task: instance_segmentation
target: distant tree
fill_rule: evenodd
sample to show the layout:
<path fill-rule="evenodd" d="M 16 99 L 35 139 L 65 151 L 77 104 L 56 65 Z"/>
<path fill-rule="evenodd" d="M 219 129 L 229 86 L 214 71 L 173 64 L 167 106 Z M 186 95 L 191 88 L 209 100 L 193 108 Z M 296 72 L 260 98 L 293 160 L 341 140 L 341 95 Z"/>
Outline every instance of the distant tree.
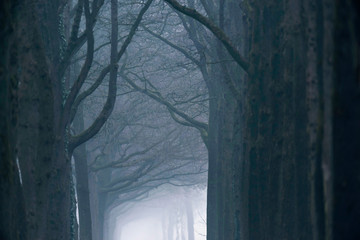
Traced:
<path fill-rule="evenodd" d="M 358 212 L 359 205 L 354 202 L 360 191 L 351 191 L 360 184 L 353 169 L 359 169 L 358 161 L 359 149 L 354 145 L 358 140 L 359 125 L 352 125 L 360 118 L 357 110 L 359 90 L 354 84 L 357 80 L 356 63 L 357 54 L 352 53 L 351 47 L 344 47 L 341 41 L 348 42 L 347 46 L 357 46 L 359 42 L 358 34 L 348 34 L 356 31 L 354 27 L 358 21 L 359 7 L 353 0 L 340 5 L 335 1 L 316 2 L 304 1 L 287 2 L 279 5 L 276 1 L 243 1 L 239 3 L 231 1 L 187 1 L 187 8 L 176 1 L 166 0 L 168 4 L 176 10 L 196 20 L 201 25 L 179 15 L 193 42 L 198 51 L 199 61 L 159 34 L 152 35 L 198 62 L 209 91 L 210 109 L 208 141 L 209 158 L 208 213 L 208 239 L 237 239 L 290 238 L 297 235 L 300 239 L 320 238 L 350 238 L 358 236 L 353 212 Z M 344 208 L 350 206 L 357 210 L 345 213 Z M 207 62 L 210 58 L 219 64 L 210 66 Z M 150 94 L 152 90 L 143 88 L 139 91 Z M 216 37 L 209 40 L 208 29 Z M 348 61 L 338 62 L 346 55 Z M 237 66 L 226 60 L 232 58 Z M 342 227 L 335 229 L 335 221 Z M 344 181 L 352 184 L 343 186 Z M 338 96 L 333 99 L 331 92 Z M 345 156 L 350 161 L 343 162 Z"/>
<path fill-rule="evenodd" d="M 175 116 L 173 112 L 169 115 L 166 109 L 171 108 L 194 123 L 198 121 L 198 125 L 184 124 L 188 126 L 194 126 L 201 129 L 200 133 L 206 138 L 207 125 L 196 119 L 206 120 L 207 98 L 205 87 L 200 93 L 197 89 L 189 93 L 181 93 L 181 86 L 176 86 L 176 81 L 170 82 L 162 75 L 168 75 L 172 72 L 179 71 L 179 81 L 184 87 L 184 81 L 202 86 L 201 79 L 190 77 L 197 70 L 188 63 L 183 64 L 183 58 L 173 63 L 174 56 L 166 56 L 167 50 L 160 50 L 162 44 L 139 33 L 134 39 L 123 62 L 118 75 L 124 80 L 120 85 L 118 95 L 119 109 L 120 113 L 114 115 L 97 138 L 93 140 L 96 146 L 89 145 L 88 150 L 100 151 L 99 155 L 92 157 L 92 153 L 87 154 L 89 159 L 93 158 L 97 160 L 89 163 L 90 169 L 96 174 L 90 174 L 92 178 L 96 177 L 96 189 L 92 196 L 94 217 L 96 223 L 95 238 L 101 238 L 105 215 L 119 205 L 145 195 L 153 189 L 162 184 L 197 184 L 205 178 L 197 179 L 196 174 L 206 172 L 206 161 L 199 162 L 198 156 L 189 157 L 188 150 L 184 149 L 184 143 L 189 144 L 195 137 L 191 136 L 178 142 L 175 137 L 164 137 L 174 126 L 168 123 L 173 117 L 181 123 L 187 123 Z M 162 99 L 161 105 L 157 105 L 154 101 L 147 102 L 147 99 L 136 93 L 139 89 L 132 87 L 135 82 L 147 88 L 153 93 L 157 90 L 155 85 L 160 88 L 172 86 L 179 92 L 171 91 L 165 92 L 167 100 L 158 93 L 154 94 L 161 97 L 154 100 Z M 144 22 L 151 24 L 157 16 L 152 9 Z M 173 147 L 158 148 L 167 142 Z M 145 74 L 148 70 L 158 73 L 149 76 Z M 166 115 L 167 120 L 161 120 L 159 114 Z M 184 66 L 188 68 L 186 75 L 182 74 Z M 102 92 L 98 92 L 100 101 L 99 105 L 101 105 Z M 159 58 L 160 53 L 169 58 Z M 182 163 L 178 160 L 182 158 L 188 159 Z M 151 54 L 147 52 L 156 51 L 158 55 Z M 87 103 L 93 106 L 97 100 Z M 186 114 L 183 109 L 192 110 Z M 153 44 L 152 48 L 148 48 L 148 44 Z M 170 67 L 164 69 L 164 63 Z M 172 156 L 175 152 L 180 152 L 176 156 Z M 129 136 L 129 131 L 136 133 Z M 88 115 L 92 119 L 93 112 Z M 127 105 L 132 102 L 137 105 Z M 166 103 L 166 108 L 160 106 Z M 139 115 L 136 119 L 131 116 Z M 179 143 L 175 148 L 174 142 Z M 173 160 L 174 166 L 169 165 Z M 147 64 L 149 69 L 143 68 Z M 151 116 L 147 122 L 147 116 Z M 122 10 L 126 12 L 126 7 Z M 160 141 L 155 141 L 156 137 Z"/>

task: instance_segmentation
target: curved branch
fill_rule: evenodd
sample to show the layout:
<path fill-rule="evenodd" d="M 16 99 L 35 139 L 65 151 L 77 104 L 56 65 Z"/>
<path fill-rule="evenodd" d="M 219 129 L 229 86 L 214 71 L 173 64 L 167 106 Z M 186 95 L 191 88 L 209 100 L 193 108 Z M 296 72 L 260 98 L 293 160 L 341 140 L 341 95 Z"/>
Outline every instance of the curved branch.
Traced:
<path fill-rule="evenodd" d="M 110 71 L 110 65 L 109 65 L 103 69 L 100 73 L 100 74 L 96 80 L 91 86 L 91 87 L 86 90 L 80 94 L 78 96 L 72 106 L 69 119 L 70 119 L 70 122 L 72 122 L 75 116 L 77 110 L 80 104 L 83 100 L 94 92 L 100 85 L 103 81 L 105 77 Z"/>
<path fill-rule="evenodd" d="M 160 35 L 153 32 L 149 29 L 143 25 L 141 27 L 150 34 L 155 37 L 162 41 L 166 44 L 178 51 L 182 53 L 182 54 L 193 62 L 199 67 L 200 67 L 200 61 L 195 58 L 188 53 L 187 51 L 171 42 L 165 38 Z"/>
<path fill-rule="evenodd" d="M 118 34 L 117 13 L 117 7 L 111 6 L 116 9 L 116 13 L 112 8 L 112 21 L 111 51 L 110 74 L 109 87 L 108 92 L 108 96 L 105 104 L 101 112 L 92 125 L 87 129 L 83 132 L 76 136 L 71 136 L 69 143 L 69 149 L 72 150 L 92 137 L 99 131 L 106 121 L 110 115 L 114 107 L 116 98 L 116 88 L 117 70 L 118 68 L 117 63 L 125 52 L 133 37 L 141 21 L 143 16 L 149 7 L 153 0 L 148 0 L 144 7 L 141 10 L 138 15 L 136 20 L 133 25 L 128 36 L 120 49 L 119 53 L 117 53 L 117 38 Z M 116 0 L 112 0 L 112 4 L 117 5 Z M 104 77 L 106 74 L 104 70 Z"/>
<path fill-rule="evenodd" d="M 70 35 L 69 42 L 65 51 L 64 57 L 62 59 L 59 66 L 58 73 L 59 76 L 62 77 L 71 57 L 74 53 L 78 43 L 78 34 L 80 25 L 81 17 L 83 13 L 83 4 L 84 0 L 79 0 L 76 6 L 75 16 Z M 86 38 L 85 34 L 83 38 L 84 41 Z M 82 43 L 84 44 L 85 41 Z"/>
<path fill-rule="evenodd" d="M 194 9 L 189 8 L 178 3 L 177 1 L 173 0 L 163 0 L 166 2 L 175 9 L 192 18 L 196 20 L 202 24 L 210 30 L 222 43 L 229 53 L 243 70 L 248 73 L 249 69 L 249 64 L 247 60 L 243 57 L 235 47 L 231 41 L 223 31 L 218 27 L 208 18 L 204 16 Z"/>
<path fill-rule="evenodd" d="M 156 92 L 148 89 L 144 89 L 140 87 L 124 74 L 122 73 L 121 75 L 130 86 L 136 90 L 145 94 L 156 101 L 165 106 L 166 106 L 170 113 L 171 112 L 179 116 L 184 119 L 187 123 L 183 123 L 183 121 L 178 121 L 174 119 L 177 122 L 186 126 L 190 126 L 195 128 L 199 130 L 202 136 L 203 135 L 207 135 L 208 128 L 208 124 L 198 121 L 192 118 L 183 112 L 174 107 L 174 106 L 163 98 L 159 92 Z"/>
<path fill-rule="evenodd" d="M 93 60 L 94 52 L 94 35 L 91 27 L 92 23 L 90 11 L 89 6 L 89 0 L 84 0 L 84 4 L 86 24 L 86 29 L 85 31 L 87 39 L 87 53 L 85 62 L 83 66 L 77 79 L 71 88 L 70 92 L 66 100 L 62 111 L 60 124 L 58 130 L 60 131 L 66 127 L 69 122 L 69 114 L 71 110 L 71 107 L 84 82 L 87 77 L 91 67 Z"/>
<path fill-rule="evenodd" d="M 164 139 L 160 139 L 162 140 L 156 142 L 148 147 L 140 151 L 137 151 L 128 155 L 128 156 L 121 158 L 116 161 L 111 162 L 103 165 L 101 166 L 95 166 L 90 169 L 95 172 L 105 169 L 113 167 L 119 168 L 122 167 L 126 167 L 129 165 L 127 164 L 125 165 L 124 163 L 128 162 L 128 161 L 137 156 L 145 154 L 164 141 Z M 175 131 L 173 130 L 165 137 L 167 137 L 173 132 Z"/>
<path fill-rule="evenodd" d="M 74 54 L 78 52 L 81 47 L 83 46 L 87 39 L 87 29 L 91 29 L 91 32 L 94 27 L 96 22 L 96 18 L 101 8 L 104 3 L 104 0 L 97 1 L 97 0 L 93 2 L 92 7 L 92 11 L 91 13 L 88 5 L 87 7 L 89 10 L 88 12 L 87 21 L 91 19 L 89 27 L 87 25 L 84 33 L 78 37 L 78 34 L 81 18 L 83 11 L 84 0 L 79 0 L 79 1 L 76 7 L 76 11 L 74 21 L 70 38 L 69 43 L 66 50 L 65 49 L 65 54 L 61 61 L 57 70 L 57 73 L 60 79 L 62 78 L 66 69 L 70 65 L 70 60 L 74 55 Z"/>
<path fill-rule="evenodd" d="M 101 190 L 103 192 L 112 192 L 121 191 L 120 194 L 123 192 L 131 191 L 131 189 L 138 188 L 145 185 L 145 184 L 160 181 L 169 180 L 173 179 L 177 177 L 184 176 L 195 175 L 204 173 L 208 171 L 207 169 L 204 170 L 200 168 L 198 171 L 194 172 L 178 173 L 174 173 L 168 176 L 162 176 L 164 173 L 169 172 L 173 172 L 187 166 L 188 165 L 194 161 L 189 161 L 181 165 L 172 167 L 172 168 L 161 171 L 152 176 L 149 177 L 149 178 L 142 181 L 139 181 L 139 179 L 132 179 L 134 180 L 130 183 L 137 183 L 133 185 L 132 184 L 128 184 L 119 186 L 106 188 L 106 187 Z M 162 182 L 164 183 L 159 183 L 159 185 L 165 184 L 170 182 Z M 130 187 L 130 189 L 126 188 Z"/>
<path fill-rule="evenodd" d="M 125 41 L 123 45 L 118 54 L 118 62 L 124 53 L 127 47 L 130 43 L 132 39 L 133 35 L 134 37 L 135 32 L 141 21 L 143 16 L 150 6 L 153 0 L 148 0 L 144 6 L 139 13 L 139 14 L 133 25 L 133 26 L 130 31 L 129 36 Z"/>

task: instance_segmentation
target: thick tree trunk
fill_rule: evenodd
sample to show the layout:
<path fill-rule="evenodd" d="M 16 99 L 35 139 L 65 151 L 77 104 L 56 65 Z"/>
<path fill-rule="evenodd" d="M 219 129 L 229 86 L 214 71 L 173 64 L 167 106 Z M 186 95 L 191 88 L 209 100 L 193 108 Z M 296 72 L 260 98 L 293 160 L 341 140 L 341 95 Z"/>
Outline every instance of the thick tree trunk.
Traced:
<path fill-rule="evenodd" d="M 208 185 L 207 226 L 207 237 L 209 240 L 226 239 L 239 239 L 240 235 L 240 220 L 239 205 L 242 200 L 238 191 L 236 191 L 240 186 L 240 181 L 242 172 L 236 171 L 241 163 L 240 158 L 242 153 L 243 145 L 241 126 L 243 126 L 242 111 L 242 103 L 239 99 L 242 93 L 244 76 L 237 64 L 223 62 L 224 59 L 230 59 L 231 57 L 225 50 L 220 43 L 215 41 L 215 49 L 214 53 L 217 57 L 212 61 L 219 61 L 219 64 L 208 67 L 209 78 L 208 83 L 210 103 L 209 120 L 209 162 Z M 234 44 L 240 49 L 244 46 L 244 42 L 237 38 L 242 31 L 244 23 L 238 15 L 241 11 L 238 5 L 230 2 L 226 4 L 222 2 L 219 7 L 219 24 L 229 35 Z M 246 199 L 245 195 L 242 199 Z"/>
<path fill-rule="evenodd" d="M 48 65 L 36 13 L 35 5 L 29 1 L 22 1 L 16 8 L 12 6 L 12 12 L 17 8 L 18 15 L 16 28 L 13 28 L 13 39 L 10 47 L 11 51 L 11 58 L 6 59 L 15 71 L 9 70 L 8 75 L 13 80 L 4 82 L 14 84 L 4 88 L 6 90 L 15 87 L 11 92 L 11 102 L 18 98 L 18 105 L 10 106 L 12 109 L 7 109 L 10 114 L 12 127 L 10 125 L 6 127 L 7 131 L 12 130 L 15 137 L 8 143 L 11 151 L 16 150 L 21 173 L 25 203 L 25 216 L 18 220 L 19 230 L 13 231 L 11 239 L 21 238 L 26 239 L 69 239 L 69 225 L 68 216 L 70 216 L 69 207 L 59 199 L 66 198 L 66 194 L 53 194 L 59 191 L 69 192 L 69 182 L 59 181 L 58 176 L 62 175 L 69 176 L 70 169 L 59 167 L 64 162 L 65 156 L 64 140 L 61 135 L 55 143 L 54 104 L 53 88 Z M 18 205 L 18 210 L 14 210 L 12 219 L 16 219 L 24 209 L 21 205 L 22 193 L 16 186 L 13 190 L 18 192 L 17 200 L 11 204 Z M 12 169 L 16 172 L 11 176 L 15 176 L 14 185 L 19 184 L 19 177 L 16 156 L 12 155 Z M 18 119 L 18 123 L 15 129 L 16 119 Z M 60 212 L 63 218 L 56 214 Z M 57 231 L 51 232 L 55 227 Z M 14 224 L 10 219 L 9 224 Z M 9 206 L 9 211 L 13 205 Z"/>
<path fill-rule="evenodd" d="M 333 118 L 332 122 L 333 144 L 333 176 L 332 214 L 331 227 L 333 239 L 360 239 L 360 228 L 358 227 L 360 223 L 360 205 L 359 201 L 360 197 L 360 180 L 359 176 L 360 168 L 360 91 L 360 33 L 359 29 L 360 19 L 360 5 L 359 1 L 351 0 L 345 1 L 335 1 L 336 16 L 335 29 L 334 73 L 333 94 Z"/>
<path fill-rule="evenodd" d="M 16 128 L 18 119 L 17 104 L 18 93 L 17 90 L 19 76 L 17 74 L 17 50 L 19 42 L 17 41 L 16 34 L 18 10 L 16 7 L 19 1 L 9 1 L 5 0 L 0 3 L 0 57 L 0 239 L 9 240 L 20 240 L 27 239 L 27 227 L 26 223 L 23 190 L 20 178 L 21 178 L 15 148 L 17 139 L 16 132 Z"/>
<path fill-rule="evenodd" d="M 40 37 L 39 23 L 36 17 L 37 10 L 33 4 L 26 2 L 21 6 L 21 25 L 18 29 L 20 45 L 19 66 L 21 70 L 19 81 L 19 116 L 18 139 L 17 143 L 19 160 L 23 175 L 24 191 L 26 198 L 27 220 L 29 225 L 28 230 L 29 239 L 70 239 L 70 176 L 71 172 L 70 161 L 65 155 L 65 130 L 56 130 L 55 117 L 54 105 L 53 83 L 49 69 L 51 69 L 46 61 L 45 50 L 42 45 L 43 41 Z"/>
<path fill-rule="evenodd" d="M 52 161 L 53 159 L 54 166 L 52 169 L 52 173 L 49 183 L 49 187 L 47 190 L 47 200 L 49 201 L 48 218 L 48 225 L 46 231 L 46 239 L 70 239 L 71 233 L 70 234 L 71 226 L 71 213 L 70 215 L 71 203 L 70 191 L 71 185 L 71 169 L 70 158 L 64 155 L 66 151 L 65 144 L 65 139 L 61 139 L 56 145 L 56 150 L 54 151 Z"/>
<path fill-rule="evenodd" d="M 289 1 L 284 5 L 280 5 L 275 1 L 257 1 L 253 7 L 255 10 L 252 17 L 253 23 L 250 61 L 253 69 L 248 82 L 245 131 L 247 146 L 245 150 L 245 159 L 248 163 L 248 186 L 247 195 L 249 199 L 248 205 L 242 205 L 243 212 L 248 214 L 248 223 L 249 239 L 324 239 L 324 214 L 321 163 L 319 152 L 319 115 L 320 111 L 319 88 L 321 81 L 321 70 L 319 66 L 322 44 L 320 36 L 322 28 L 318 13 L 321 14 L 321 3 L 311 1 Z"/>
<path fill-rule="evenodd" d="M 90 199 L 88 181 L 88 170 L 86 154 L 86 150 L 83 144 L 74 151 L 75 165 L 77 182 L 76 187 L 77 191 L 78 203 L 79 216 L 80 240 L 86 239 L 91 240 L 92 238 L 92 227 L 91 216 Z"/>
<path fill-rule="evenodd" d="M 245 86 L 241 86 L 241 82 L 234 85 L 245 91 L 237 97 L 225 82 L 219 79 L 230 77 L 222 67 L 221 77 L 211 74 L 220 86 L 210 87 L 209 154 L 208 214 L 208 239 L 357 239 L 360 231 L 352 228 L 358 225 L 359 203 L 354 203 L 359 197 L 359 179 L 357 178 L 359 169 L 359 96 L 359 31 L 354 28 L 359 22 L 359 4 L 354 1 L 341 2 L 337 1 L 307 1 L 290 0 L 283 2 L 257 0 L 247 6 L 250 28 L 249 58 L 250 62 L 249 75 Z M 229 17 L 228 22 L 230 26 L 234 18 Z"/>
<path fill-rule="evenodd" d="M 52 88 L 45 56 L 37 25 L 33 5 L 25 2 L 21 7 L 21 16 L 18 29 L 19 49 L 19 67 L 21 70 L 19 77 L 19 114 L 18 137 L 17 145 L 19 162 L 23 177 L 24 193 L 26 197 L 27 220 L 29 225 L 28 230 L 29 239 L 47 239 L 46 233 L 51 224 L 48 214 L 56 212 L 58 208 L 51 208 L 49 201 L 49 197 L 53 197 L 49 194 L 50 187 L 51 183 L 57 182 L 54 178 L 54 137 L 54 130 L 53 99 Z M 58 237 L 47 238 L 49 239 L 53 239 Z"/>
<path fill-rule="evenodd" d="M 79 223 L 80 235 L 79 233 L 80 240 L 92 240 L 92 227 L 90 202 L 89 181 L 89 175 L 85 143 L 75 149 L 74 154 L 75 164 L 76 180 L 76 184 L 78 203 L 79 219 Z M 74 126 L 77 132 L 82 132 L 84 129 L 84 123 L 81 105 L 78 110 L 77 115 L 74 120 Z"/>

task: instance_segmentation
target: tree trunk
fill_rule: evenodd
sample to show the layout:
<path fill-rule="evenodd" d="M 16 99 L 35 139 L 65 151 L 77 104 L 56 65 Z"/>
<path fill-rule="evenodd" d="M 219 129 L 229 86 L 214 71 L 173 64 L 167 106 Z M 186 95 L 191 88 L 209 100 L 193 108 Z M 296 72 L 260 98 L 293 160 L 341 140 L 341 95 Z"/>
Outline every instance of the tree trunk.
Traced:
<path fill-rule="evenodd" d="M 0 93 L 0 239 L 8 240 L 12 239 L 17 240 L 27 239 L 27 225 L 26 223 L 24 198 L 22 184 L 15 147 L 17 139 L 16 133 L 16 128 L 18 119 L 17 104 L 18 93 L 17 89 L 19 77 L 17 73 L 18 69 L 17 49 L 19 46 L 16 36 L 16 30 L 18 26 L 18 20 L 17 18 L 19 10 L 16 6 L 19 1 L 6 1 L 0 2 L 0 14 L 1 18 L 0 23 Z"/>
<path fill-rule="evenodd" d="M 49 222 L 46 231 L 46 239 L 70 239 L 71 221 L 70 215 L 71 203 L 70 191 L 71 181 L 71 170 L 70 157 L 65 155 L 66 150 L 65 146 L 65 138 L 60 140 L 54 145 L 57 147 L 53 154 L 53 161 L 55 165 L 52 169 L 53 173 L 49 182 L 49 187 L 47 191 L 48 195 L 47 198 L 49 202 L 48 219 Z"/>
<path fill-rule="evenodd" d="M 95 176 L 94 174 L 90 173 L 89 178 L 90 206 L 92 213 L 91 211 L 92 232 L 92 236 L 94 240 L 101 240 L 101 238 L 99 238 L 100 233 L 99 224 L 100 219 L 99 216 L 99 198 L 97 186 Z"/>
<path fill-rule="evenodd" d="M 210 97 L 209 148 L 208 222 L 208 239 L 355 239 L 359 237 L 358 223 L 359 203 L 354 203 L 359 197 L 359 180 L 356 176 L 359 169 L 359 96 L 359 35 L 354 26 L 359 23 L 359 4 L 354 1 L 311 1 L 288 0 L 281 4 L 277 0 L 269 1 L 257 0 L 248 5 L 247 12 L 251 40 L 249 44 L 249 55 L 250 65 L 248 78 L 244 87 L 240 82 L 234 85 L 245 91 L 237 97 L 227 86 L 226 81 L 220 82 L 221 77 L 215 78 L 221 85 L 209 89 Z M 223 67 L 222 78 L 228 77 Z M 230 26 L 234 18 L 230 17 L 228 21 Z"/>
<path fill-rule="evenodd" d="M 75 164 L 77 183 L 76 185 L 78 201 L 79 218 L 80 240 L 85 239 L 92 240 L 92 229 L 91 214 L 90 201 L 88 181 L 88 170 L 86 154 L 85 146 L 81 144 L 74 152 Z"/>
<path fill-rule="evenodd" d="M 215 55 L 217 58 L 213 61 L 220 61 L 220 64 L 208 67 L 210 79 L 208 82 L 210 103 L 209 120 L 209 162 L 208 185 L 207 226 L 207 237 L 209 240 L 226 239 L 239 239 L 240 233 L 244 233 L 243 229 L 240 230 L 240 221 L 239 204 L 246 196 L 241 199 L 237 189 L 240 188 L 240 182 L 242 179 L 242 171 L 237 171 L 241 164 L 240 160 L 244 143 L 243 141 L 241 125 L 243 127 L 242 106 L 243 104 L 240 98 L 243 90 L 244 75 L 239 66 L 234 63 L 226 63 L 221 60 L 231 58 L 220 43 L 215 40 Z M 237 38 L 244 28 L 244 22 L 238 15 L 241 11 L 237 4 L 221 2 L 218 10 L 219 24 L 234 42 L 240 50 L 245 43 Z M 233 83 L 236 89 L 231 87 L 229 82 Z M 241 51 L 246 52 L 243 48 Z"/>
<path fill-rule="evenodd" d="M 19 51 L 19 66 L 22 70 L 19 76 L 19 114 L 18 137 L 17 145 L 18 151 L 18 156 L 23 179 L 24 193 L 26 197 L 26 217 L 28 224 L 28 233 L 29 239 L 45 239 L 47 230 L 51 225 L 48 213 L 54 213 L 59 208 L 52 208 L 49 204 L 49 197 L 53 197 L 49 193 L 49 189 L 56 186 L 50 186 L 54 179 L 55 172 L 53 167 L 54 159 L 54 137 L 55 133 L 54 129 L 53 98 L 51 82 L 47 64 L 38 29 L 34 11 L 30 3 L 25 2 L 21 7 L 18 31 Z M 66 231 L 62 233 L 66 236 Z M 68 222 L 62 222 L 63 225 Z M 47 239 L 54 239 L 55 237 Z"/>
<path fill-rule="evenodd" d="M 76 175 L 76 185 L 78 201 L 79 219 L 80 236 L 80 240 L 92 240 L 92 227 L 90 202 L 89 183 L 89 175 L 85 144 L 82 144 L 74 150 L 75 167 Z M 82 132 L 84 129 L 84 123 L 82 111 L 83 110 L 81 105 L 78 110 L 76 118 L 74 120 L 74 127 L 76 130 L 76 132 Z"/>
<path fill-rule="evenodd" d="M 332 204 L 332 211 L 331 230 L 333 239 L 360 239 L 359 219 L 360 211 L 360 180 L 359 176 L 360 168 L 360 149 L 359 145 L 360 131 L 360 48 L 360 35 L 359 31 L 360 17 L 360 5 L 359 1 L 351 0 L 345 1 L 335 1 L 336 16 L 335 17 L 335 29 L 334 69 L 332 122 L 333 144 L 333 172 L 331 177 L 333 177 L 333 189 L 331 202 Z"/>

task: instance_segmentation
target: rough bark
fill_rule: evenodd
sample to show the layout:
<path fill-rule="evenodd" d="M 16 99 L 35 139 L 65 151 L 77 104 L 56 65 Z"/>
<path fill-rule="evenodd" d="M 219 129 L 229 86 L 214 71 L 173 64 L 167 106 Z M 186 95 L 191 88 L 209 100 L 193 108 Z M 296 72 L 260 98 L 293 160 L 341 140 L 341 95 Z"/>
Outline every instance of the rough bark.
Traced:
<path fill-rule="evenodd" d="M 195 10 L 196 9 L 189 8 L 178 3 L 177 1 L 173 0 L 164 0 L 168 3 L 175 9 L 183 13 L 184 14 L 189 16 L 196 20 L 208 28 L 222 43 L 227 50 L 228 52 L 244 71 L 248 72 L 249 64 L 236 48 L 235 46 L 221 28 L 217 27 L 210 19 L 204 16 Z"/>
<path fill-rule="evenodd" d="M 76 186 L 78 203 L 79 219 L 79 236 L 80 240 L 86 239 L 87 240 L 92 240 L 92 221 L 90 203 L 89 180 L 89 173 L 86 152 L 86 148 L 84 143 L 75 149 L 73 156 L 74 156 L 76 177 Z M 74 128 L 78 131 L 83 131 L 84 127 L 84 123 L 81 106 L 78 110 L 77 119 L 75 118 L 74 124 Z"/>
<path fill-rule="evenodd" d="M 242 46 L 249 46 L 249 75 L 244 86 L 241 82 L 232 81 L 238 89 L 245 89 L 237 96 L 222 79 L 233 77 L 227 66 L 221 66 L 213 72 L 209 66 L 210 83 L 209 158 L 208 202 L 208 239 L 358 239 L 358 229 L 353 229 L 359 222 L 355 218 L 360 206 L 353 201 L 359 198 L 359 181 L 356 173 L 359 169 L 359 133 L 359 31 L 354 28 L 359 21 L 359 4 L 354 1 L 302 1 L 292 0 L 284 1 L 246 1 L 246 20 L 249 25 L 249 43 Z M 228 15 L 227 25 L 235 24 L 241 30 L 240 20 L 234 23 L 235 16 L 222 14 L 231 5 L 231 1 L 219 1 L 219 25 L 227 34 L 227 30 L 222 23 L 222 18 Z M 177 6 L 178 11 L 191 11 Z M 189 12 L 184 14 L 197 18 Z"/>
<path fill-rule="evenodd" d="M 289 1 L 281 6 L 275 1 L 257 1 L 254 8 L 250 63 L 255 69 L 256 74 L 249 80 L 247 132 L 249 146 L 246 151 L 245 159 L 249 158 L 249 205 L 244 207 L 249 213 L 249 239 L 283 238 L 312 239 L 354 239 L 358 237 L 358 231 L 350 230 L 356 221 L 343 207 L 351 205 L 352 213 L 358 212 L 358 206 L 350 199 L 356 199 L 359 192 L 353 189 L 360 184 L 354 178 L 359 155 L 354 145 L 358 140 L 355 136 L 359 126 L 352 123 L 359 120 L 358 109 L 352 109 L 359 104 L 359 88 L 354 85 L 358 80 L 358 59 L 358 51 L 350 50 L 359 44 L 358 34 L 349 34 L 356 31 L 350 22 L 358 21 L 358 9 L 354 2 L 340 3 L 335 8 L 334 1 Z M 350 187 L 341 185 L 349 181 Z M 339 225 L 347 226 L 341 231 Z M 335 207 L 342 209 L 336 213 Z M 340 195 L 342 200 L 335 201 Z M 336 59 L 342 59 L 340 64 Z M 350 159 L 345 164 L 344 159 Z M 276 211 L 271 212 L 276 205 Z M 345 195 L 348 190 L 351 194 Z M 332 154 L 337 153 L 337 158 Z"/>
<path fill-rule="evenodd" d="M 16 240 L 27 239 L 27 228 L 25 216 L 25 211 L 23 191 L 20 179 L 19 169 L 17 164 L 15 147 L 17 138 L 16 135 L 16 127 L 18 119 L 17 106 L 17 99 L 18 95 L 17 88 L 18 79 L 16 65 L 17 67 L 17 48 L 19 43 L 16 39 L 16 29 L 18 25 L 18 15 L 19 10 L 17 7 L 18 1 L 2 1 L 0 4 L 0 88 L 0 179 L 0 239 L 8 240 L 12 239 Z"/>
<path fill-rule="evenodd" d="M 19 76 L 19 117 L 17 145 L 19 162 L 22 172 L 24 192 L 26 201 L 26 219 L 28 223 L 28 235 L 29 239 L 44 239 L 46 232 L 48 221 L 48 195 L 49 181 L 52 177 L 52 166 L 54 139 L 53 97 L 49 69 L 45 59 L 45 54 L 33 7 L 29 2 L 24 2 L 20 9 L 21 15 L 18 30 L 18 67 L 22 70 Z"/>
<path fill-rule="evenodd" d="M 360 181 L 359 177 L 360 163 L 360 149 L 359 145 L 360 127 L 360 58 L 360 32 L 358 28 L 360 23 L 360 3 L 357 1 L 348 1 L 335 1 L 335 6 L 336 12 L 335 19 L 334 66 L 333 99 L 333 124 L 332 128 L 333 152 L 333 171 L 332 175 L 333 179 L 332 210 L 332 219 L 330 227 L 332 231 L 332 239 L 356 239 L 360 238 L 359 222 L 360 206 L 358 199 L 360 199 Z"/>

